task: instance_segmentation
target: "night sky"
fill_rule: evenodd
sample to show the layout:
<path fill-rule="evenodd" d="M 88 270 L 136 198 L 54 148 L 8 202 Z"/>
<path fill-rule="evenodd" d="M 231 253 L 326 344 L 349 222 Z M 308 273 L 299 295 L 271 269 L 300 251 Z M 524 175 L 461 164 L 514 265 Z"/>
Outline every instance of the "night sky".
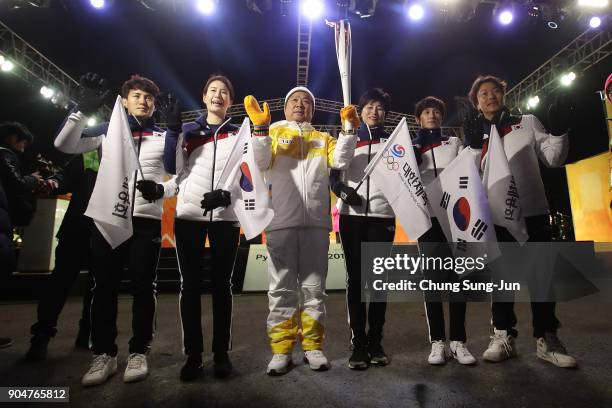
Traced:
<path fill-rule="evenodd" d="M 0 19 L 18 34 L 74 78 L 88 71 L 98 72 L 109 79 L 111 87 L 117 89 L 134 72 L 155 80 L 162 90 L 177 93 L 185 111 L 201 108 L 201 88 L 210 74 L 220 72 L 230 77 L 236 89 L 238 104 L 249 93 L 260 99 L 283 97 L 296 81 L 297 16 L 281 17 L 276 9 L 262 16 L 248 10 L 243 0 L 222 0 L 218 12 L 212 16 L 203 16 L 192 10 L 185 13 L 146 10 L 135 1 L 119 0 L 111 9 L 100 12 L 90 8 L 87 1 L 66 1 L 71 6 L 66 10 L 55 1 L 50 9 L 26 8 L 14 10 L 0 9 Z M 427 95 L 435 95 L 445 100 L 449 108 L 446 124 L 457 123 L 453 96 L 466 94 L 474 78 L 481 73 L 493 74 L 507 79 L 511 87 L 539 66 L 584 30 L 584 24 L 568 19 L 555 31 L 543 25 L 515 24 L 502 28 L 492 20 L 490 5 L 481 5 L 475 19 L 466 23 L 442 23 L 431 19 L 411 24 L 402 12 L 400 0 L 380 0 L 375 17 L 364 20 L 351 19 L 353 40 L 352 87 L 354 103 L 367 87 L 381 86 L 392 94 L 392 110 L 412 113 L 416 101 Z M 60 161 L 59 155 L 50 151 L 53 138 L 66 113 L 54 107 L 39 95 L 40 83 L 29 86 L 17 77 L 1 73 L 0 78 L 1 101 L 0 120 L 20 120 L 32 129 L 36 136 L 35 148 Z M 595 92 L 601 90 L 612 65 L 609 57 L 579 77 L 571 89 L 577 105 L 577 127 L 571 134 L 570 162 L 607 150 L 607 137 L 601 101 Z M 309 86 L 317 97 L 341 101 L 342 97 L 332 31 L 321 18 L 313 23 Z M 315 123 L 338 123 L 334 115 L 315 115 Z M 535 113 L 546 124 L 546 100 Z M 281 112 L 276 112 L 272 120 L 281 119 Z M 338 17 L 333 10 L 327 17 Z"/>

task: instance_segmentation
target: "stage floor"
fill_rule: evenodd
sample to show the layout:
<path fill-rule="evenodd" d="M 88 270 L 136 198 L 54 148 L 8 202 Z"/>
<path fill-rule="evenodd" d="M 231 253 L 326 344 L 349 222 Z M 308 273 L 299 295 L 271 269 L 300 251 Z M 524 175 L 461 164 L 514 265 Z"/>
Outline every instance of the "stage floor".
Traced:
<path fill-rule="evenodd" d="M 468 306 L 468 346 L 479 361 L 477 366 L 466 367 L 452 361 L 441 367 L 430 367 L 426 361 L 429 351 L 423 304 L 390 303 L 388 310 L 384 346 L 392 361 L 388 367 L 356 372 L 347 368 L 349 334 L 344 293 L 331 293 L 328 299 L 328 317 L 325 350 L 333 369 L 323 373 L 313 372 L 302 362 L 299 350 L 294 351 L 295 368 L 283 377 L 270 377 L 264 374 L 270 354 L 265 333 L 267 297 L 261 293 L 234 297 L 233 348 L 231 356 L 235 369 L 234 375 L 224 381 L 213 378 L 211 355 L 205 355 L 205 377 L 197 382 L 183 385 L 177 377 L 184 358 L 181 352 L 181 331 L 177 295 L 164 294 L 159 297 L 157 316 L 157 332 L 149 359 L 150 375 L 144 382 L 124 385 L 122 379 L 131 327 L 130 311 L 131 297 L 123 296 L 120 300 L 119 336 L 119 371 L 107 384 L 91 388 L 80 387 L 80 379 L 90 364 L 90 352 L 72 349 L 80 314 L 80 299 L 71 297 L 60 320 L 58 336 L 50 343 L 48 361 L 29 364 L 22 360 L 29 342 L 29 328 L 35 317 L 36 305 L 32 302 L 0 304 L 0 336 L 11 336 L 15 342 L 12 347 L 0 350 L 0 386 L 69 386 L 72 406 L 102 407 L 145 406 L 334 406 L 422 406 L 427 407 L 448 406 L 595 407 L 612 406 L 612 368 L 610 304 L 593 304 L 585 300 L 559 305 L 557 315 L 564 325 L 559 334 L 581 367 L 572 371 L 557 368 L 536 358 L 528 304 L 516 304 L 519 321 L 518 358 L 498 364 L 484 363 L 480 357 L 489 340 L 489 304 L 473 303 Z M 202 295 L 205 350 L 210 350 L 211 300 L 209 295 Z"/>

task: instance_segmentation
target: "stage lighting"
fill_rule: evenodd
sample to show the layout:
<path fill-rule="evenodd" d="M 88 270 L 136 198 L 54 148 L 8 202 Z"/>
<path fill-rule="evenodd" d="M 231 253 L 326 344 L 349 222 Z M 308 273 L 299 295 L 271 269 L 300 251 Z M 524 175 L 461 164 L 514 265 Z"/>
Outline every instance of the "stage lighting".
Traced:
<path fill-rule="evenodd" d="M 578 0 L 578 5 L 579 7 L 592 8 L 604 8 L 608 6 L 609 4 L 609 0 Z"/>
<path fill-rule="evenodd" d="M 87 126 L 90 127 L 94 126 L 97 122 L 96 118 L 94 117 L 90 117 L 87 121 Z"/>
<path fill-rule="evenodd" d="M 213 13 L 215 9 L 216 3 L 212 0 L 198 0 L 196 4 L 196 8 L 203 14 L 204 14 L 208 15 Z"/>
<path fill-rule="evenodd" d="M 301 5 L 301 13 L 305 16 L 311 19 L 314 19 L 321 16 L 324 10 L 323 2 L 320 0 L 302 0 Z"/>
<path fill-rule="evenodd" d="M 4 63 L 5 59 L 6 58 L 2 55 L 0 55 L 0 66 Z"/>
<path fill-rule="evenodd" d="M 589 22 L 589 26 L 592 28 L 596 28 L 600 27 L 602 22 L 601 18 L 597 16 L 594 16 L 590 18 Z"/>
<path fill-rule="evenodd" d="M 574 72 L 570 72 L 561 76 L 560 81 L 563 86 L 570 86 L 572 83 L 576 78 L 576 74 Z"/>
<path fill-rule="evenodd" d="M 353 12 L 361 18 L 366 18 L 371 17 L 374 15 L 378 1 L 379 0 L 357 0 L 353 2 L 349 7 L 349 11 Z"/>
<path fill-rule="evenodd" d="M 95 8 L 99 9 L 104 8 L 106 4 L 105 0 L 90 0 L 90 4 Z"/>
<path fill-rule="evenodd" d="M 416 21 L 420 20 L 424 17 L 425 13 L 425 10 L 423 6 L 419 3 L 413 3 L 408 5 L 408 16 L 411 20 Z"/>
<path fill-rule="evenodd" d="M 4 59 L 4 60 L 0 66 L 0 70 L 4 72 L 9 72 L 13 70 L 14 68 L 14 63 L 11 61 L 7 59 Z"/>
<path fill-rule="evenodd" d="M 512 22 L 514 18 L 513 14 L 511 10 L 502 10 L 498 17 L 498 21 L 503 25 L 508 25 Z"/>
<path fill-rule="evenodd" d="M 40 90 L 40 94 L 46 99 L 49 99 L 53 97 L 55 93 L 55 91 L 51 88 L 46 86 L 42 86 Z"/>
<path fill-rule="evenodd" d="M 540 101 L 539 95 L 538 97 L 537 95 L 529 98 L 527 102 L 527 107 L 530 109 L 537 107 Z"/>

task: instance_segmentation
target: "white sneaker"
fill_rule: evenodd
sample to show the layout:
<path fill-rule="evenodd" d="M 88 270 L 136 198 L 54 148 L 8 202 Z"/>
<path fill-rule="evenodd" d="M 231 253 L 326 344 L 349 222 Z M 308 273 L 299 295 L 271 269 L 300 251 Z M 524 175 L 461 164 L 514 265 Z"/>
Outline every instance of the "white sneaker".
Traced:
<path fill-rule="evenodd" d="M 148 366 L 146 356 L 145 354 L 133 353 L 128 356 L 126 371 L 124 373 L 124 382 L 128 383 L 131 382 L 135 382 L 143 380 L 148 374 Z"/>
<path fill-rule="evenodd" d="M 546 333 L 544 338 L 537 338 L 537 357 L 562 368 L 573 368 L 577 366 L 576 360 L 568 354 L 564 346 L 554 333 Z"/>
<path fill-rule="evenodd" d="M 272 376 L 285 374 L 288 370 L 292 363 L 292 358 L 291 354 L 274 354 L 272 358 L 267 367 L 267 374 Z"/>
<path fill-rule="evenodd" d="M 446 347 L 445 341 L 440 340 L 431 342 L 431 352 L 428 358 L 428 363 L 432 365 L 441 365 L 445 364 L 447 357 L 449 357 L 449 353 Z"/>
<path fill-rule="evenodd" d="M 311 350 L 305 351 L 304 356 L 304 362 L 309 364 L 310 368 L 315 371 L 324 371 L 330 369 L 330 364 L 328 360 L 320 349 L 315 350 Z"/>
<path fill-rule="evenodd" d="M 468 365 L 472 365 L 477 362 L 476 358 L 473 356 L 467 348 L 464 342 L 458 341 L 450 341 L 450 351 L 453 357 L 461 364 Z"/>
<path fill-rule="evenodd" d="M 83 386 L 92 386 L 101 384 L 107 381 L 109 377 L 116 373 L 117 369 L 117 358 L 106 354 L 99 355 L 95 355 L 89 371 L 83 376 L 81 382 Z"/>
<path fill-rule="evenodd" d="M 508 335 L 507 330 L 500 330 L 494 329 L 494 335 L 490 337 L 491 339 L 490 344 L 483 354 L 483 359 L 490 362 L 500 362 L 513 357 L 516 357 L 517 353 L 513 335 Z"/>

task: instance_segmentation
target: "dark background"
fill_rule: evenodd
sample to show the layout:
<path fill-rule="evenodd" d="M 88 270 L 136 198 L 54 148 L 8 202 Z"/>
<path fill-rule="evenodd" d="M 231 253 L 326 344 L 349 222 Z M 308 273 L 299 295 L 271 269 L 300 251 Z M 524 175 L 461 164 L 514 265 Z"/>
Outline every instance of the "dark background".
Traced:
<path fill-rule="evenodd" d="M 102 11 L 94 10 L 86 0 L 65 2 L 67 10 L 56 1 L 47 9 L 27 7 L 14 10 L 0 7 L 0 20 L 74 78 L 88 71 L 98 72 L 109 79 L 111 88 L 118 90 L 122 82 L 135 72 L 155 80 L 162 90 L 177 93 L 184 110 L 200 109 L 202 86 L 210 74 L 220 72 L 229 76 L 235 85 L 238 104 L 249 93 L 260 99 L 283 97 L 296 81 L 297 14 L 282 18 L 276 8 L 263 15 L 249 11 L 242 0 L 222 0 L 216 15 L 205 16 L 189 9 L 182 12 L 149 11 L 134 1 L 115 1 L 113 7 Z M 512 87 L 585 30 L 585 23 L 571 18 L 566 19 L 557 30 L 551 30 L 543 23 L 535 25 L 520 20 L 504 28 L 496 24 L 491 14 L 492 4 L 481 4 L 474 19 L 466 23 L 442 22 L 433 18 L 412 24 L 402 11 L 401 1 L 381 0 L 373 18 L 363 20 L 351 19 L 353 40 L 352 83 L 353 101 L 368 87 L 381 86 L 392 94 L 392 110 L 411 113 L 416 101 L 427 95 L 435 95 L 445 100 L 449 109 L 445 123 L 454 125 L 459 122 L 453 97 L 465 95 L 477 74 L 493 74 L 506 79 Z M 33 149 L 60 163 L 66 159 L 52 150 L 52 140 L 66 113 L 42 98 L 39 92 L 41 84 L 27 84 L 13 74 L 0 73 L 0 120 L 17 120 L 26 124 L 37 136 Z M 611 66 L 609 57 L 579 76 L 569 90 L 577 105 L 577 120 L 571 136 L 569 163 L 607 150 L 607 134 L 601 100 L 596 92 L 602 88 Z M 320 18 L 313 23 L 309 86 L 317 97 L 341 101 L 342 97 L 332 31 Z M 569 213 L 564 171 L 556 169 L 544 172 L 553 207 Z M 534 112 L 546 125 L 547 98 L 540 96 L 542 102 Z M 319 123 L 338 123 L 336 116 L 319 113 L 314 120 Z M 281 112 L 275 112 L 272 120 L 281 119 Z M 337 18 L 333 7 L 327 18 Z"/>

